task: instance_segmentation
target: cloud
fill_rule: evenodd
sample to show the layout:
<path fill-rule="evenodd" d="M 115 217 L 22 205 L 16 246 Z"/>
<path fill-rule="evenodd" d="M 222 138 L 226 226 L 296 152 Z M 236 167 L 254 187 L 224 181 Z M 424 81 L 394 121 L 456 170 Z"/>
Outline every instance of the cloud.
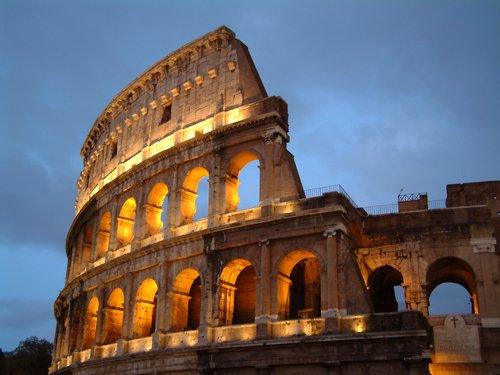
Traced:
<path fill-rule="evenodd" d="M 269 94 L 282 96 L 289 103 L 292 150 L 305 188 L 341 183 L 360 206 L 394 202 L 401 187 L 407 192 L 429 191 L 430 199 L 444 198 L 446 183 L 498 179 L 500 126 L 500 45 L 500 2 L 494 1 L 363 2 L 319 0 L 305 6 L 303 1 L 254 1 L 251 5 L 229 1 L 151 1 L 144 3 L 117 0 L 74 2 L 0 1 L 0 87 L 0 130 L 0 173 L 2 177 L 0 223 L 1 280 L 7 287 L 0 294 L 4 302 L 22 307 L 18 314 L 34 329 L 37 325 L 32 306 L 40 306 L 44 323 L 57 292 L 64 285 L 66 232 L 72 222 L 77 179 L 83 164 L 78 151 L 92 125 L 112 97 L 156 61 L 177 48 L 223 24 L 231 27 L 249 48 Z M 16 343 L 34 333 L 19 330 L 17 317 L 6 306 L 0 314 L 0 331 Z"/>

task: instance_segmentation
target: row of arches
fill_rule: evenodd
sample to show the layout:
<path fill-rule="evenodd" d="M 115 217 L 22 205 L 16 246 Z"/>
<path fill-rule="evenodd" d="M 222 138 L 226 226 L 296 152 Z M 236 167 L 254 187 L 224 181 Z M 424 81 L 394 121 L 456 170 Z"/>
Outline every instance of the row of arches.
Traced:
<path fill-rule="evenodd" d="M 70 323 L 63 324 L 64 329 L 69 331 L 61 333 L 62 338 L 69 334 L 68 352 L 90 349 L 94 345 L 105 345 L 117 342 L 121 337 L 128 340 L 151 336 L 156 331 L 176 332 L 197 329 L 204 318 L 204 307 L 202 301 L 206 300 L 207 294 L 213 294 L 213 324 L 220 326 L 254 323 L 259 312 L 258 300 L 258 274 L 251 260 L 240 258 L 229 261 L 221 270 L 217 277 L 215 290 L 211 290 L 200 271 L 194 268 L 186 268 L 177 273 L 168 291 L 162 290 L 158 279 L 154 277 L 147 277 L 140 282 L 135 292 L 128 298 L 125 286 L 116 286 L 106 294 L 100 295 L 97 289 L 89 294 L 84 305 L 78 305 L 71 313 L 68 309 L 66 319 L 71 315 Z M 319 260 L 315 254 L 307 250 L 295 250 L 285 255 L 280 264 L 276 279 L 277 301 L 280 319 L 295 319 L 321 317 L 321 269 Z M 63 350 L 66 344 L 62 343 Z"/>
<path fill-rule="evenodd" d="M 470 313 L 474 314 L 478 313 L 477 293 L 474 273 L 471 267 L 463 260 L 453 257 L 444 257 L 436 261 L 428 268 L 426 278 L 426 292 L 429 315 L 460 313 L 466 314 Z M 406 310 L 407 293 L 405 280 L 401 272 L 389 265 L 385 265 L 376 269 L 368 276 L 367 283 L 375 312 L 394 312 Z"/>
<path fill-rule="evenodd" d="M 214 286 L 206 280 L 207 276 L 201 270 L 189 266 L 172 274 L 173 278 L 169 284 L 162 281 L 153 270 L 130 288 L 125 280 L 107 289 L 96 288 L 86 296 L 84 303 L 73 302 L 74 308 L 63 313 L 63 322 L 58 325 L 61 330 L 59 337 L 58 353 L 71 353 L 76 350 L 86 350 L 95 345 L 113 344 L 122 338 L 128 340 L 152 336 L 156 332 L 177 332 L 198 329 L 202 323 L 212 326 L 223 326 L 254 323 L 263 311 L 261 307 L 262 279 L 260 272 L 249 259 L 239 258 L 229 261 L 218 271 Z M 322 286 L 327 267 L 319 255 L 311 250 L 297 249 L 283 255 L 273 272 L 272 295 L 274 300 L 272 313 L 280 320 L 297 319 L 308 319 L 320 317 L 325 304 L 322 297 L 331 285 Z M 427 300 L 432 302 L 433 295 L 443 286 L 450 282 L 463 288 L 467 295 L 463 304 L 472 308 L 461 311 L 438 311 L 434 313 L 478 313 L 476 281 L 473 269 L 463 260 L 453 257 L 444 257 L 433 262 L 427 269 L 426 283 L 427 287 Z M 366 279 L 368 292 L 371 296 L 375 313 L 399 311 L 412 308 L 408 301 L 412 299 L 402 273 L 392 266 L 384 265 L 372 271 Z"/>
<path fill-rule="evenodd" d="M 210 205 L 215 207 L 221 204 L 211 201 L 211 186 L 209 182 L 212 177 L 207 168 L 199 166 L 187 171 L 179 187 L 173 191 L 168 187 L 176 182 L 169 181 L 167 176 L 152 181 L 146 189 L 145 197 L 141 197 L 133 194 L 122 197 L 117 208 L 103 208 L 96 221 L 92 220 L 87 223 L 74 242 L 69 276 L 75 276 L 84 271 L 87 264 L 105 257 L 107 252 L 129 245 L 136 239 L 144 239 L 162 232 L 169 236 L 168 228 L 173 228 L 184 225 L 208 216 Z M 260 188 L 260 175 L 261 159 L 256 151 L 250 151 L 246 150 L 239 153 L 230 160 L 225 175 L 220 181 L 224 186 L 223 208 L 213 208 L 220 213 L 229 213 L 241 209 L 258 206 L 261 199 Z"/>

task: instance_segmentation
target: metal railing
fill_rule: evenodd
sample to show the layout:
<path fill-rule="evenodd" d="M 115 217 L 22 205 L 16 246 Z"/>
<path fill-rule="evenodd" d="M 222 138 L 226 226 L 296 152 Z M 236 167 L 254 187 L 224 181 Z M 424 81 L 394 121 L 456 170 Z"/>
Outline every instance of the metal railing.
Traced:
<path fill-rule="evenodd" d="M 363 208 L 367 213 L 369 215 L 380 215 L 397 213 L 399 212 L 398 208 L 398 204 L 387 204 L 385 205 L 381 205 L 365 207 Z"/>
<path fill-rule="evenodd" d="M 388 214 L 399 213 L 398 204 L 388 204 L 384 205 L 381 205 L 365 207 L 363 208 L 367 213 L 369 215 L 381 215 Z M 428 201 L 428 210 L 437 209 L 441 209 L 446 208 L 446 199 L 439 200 L 434 200 Z"/>
<path fill-rule="evenodd" d="M 358 208 L 358 206 L 339 183 L 338 185 L 333 185 L 313 188 L 304 190 L 306 198 L 318 197 L 326 193 L 332 192 L 336 192 L 344 195 L 355 208 Z M 379 215 L 399 213 L 398 203 L 393 204 L 389 204 L 364 207 L 362 208 L 366 211 L 368 215 Z M 440 200 L 432 200 L 428 201 L 428 210 L 446 208 L 446 199 L 442 199 Z M 420 196 L 427 193 L 419 193 L 417 194 L 412 194 L 398 195 L 398 201 L 402 202 L 420 199 Z"/>
<path fill-rule="evenodd" d="M 427 195 L 427 193 L 413 193 L 409 194 L 399 194 L 398 197 L 398 202 L 403 202 L 416 201 L 420 200 L 421 197 Z"/>
<path fill-rule="evenodd" d="M 333 185 L 327 186 L 308 189 L 304 190 L 306 198 L 311 198 L 320 196 L 326 193 L 332 192 L 336 192 L 341 194 L 345 196 L 354 207 L 358 208 L 357 204 L 356 204 L 340 184 L 336 184 L 338 185 Z"/>

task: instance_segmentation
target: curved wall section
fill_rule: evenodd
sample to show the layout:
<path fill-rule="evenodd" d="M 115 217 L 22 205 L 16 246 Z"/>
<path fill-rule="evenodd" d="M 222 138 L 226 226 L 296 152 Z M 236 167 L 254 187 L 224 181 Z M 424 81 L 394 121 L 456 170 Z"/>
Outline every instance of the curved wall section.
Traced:
<path fill-rule="evenodd" d="M 84 167 L 78 182 L 78 197 L 76 203 L 77 212 L 102 188 L 135 166 L 160 153 L 184 142 L 210 132 L 221 127 L 247 118 L 252 115 L 247 105 L 268 97 L 246 47 L 238 40 L 234 38 L 234 32 L 222 27 L 190 43 L 164 58 L 149 69 L 116 96 L 109 104 L 95 123 L 85 141 L 81 153 L 84 159 Z"/>

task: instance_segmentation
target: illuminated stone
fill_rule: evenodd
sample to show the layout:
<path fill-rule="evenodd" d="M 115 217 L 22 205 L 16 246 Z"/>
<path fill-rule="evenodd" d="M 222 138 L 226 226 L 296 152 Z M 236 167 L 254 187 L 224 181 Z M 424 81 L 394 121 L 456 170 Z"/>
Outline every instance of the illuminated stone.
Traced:
<path fill-rule="evenodd" d="M 203 84 L 204 80 L 202 76 L 201 75 L 197 75 L 195 78 L 195 83 L 199 86 L 201 86 Z"/>
<path fill-rule="evenodd" d="M 376 216 L 357 206 L 340 187 L 305 194 L 294 160 L 287 147 L 289 141 L 287 104 L 280 97 L 268 97 L 246 47 L 224 26 L 180 48 L 149 69 L 118 94 L 97 119 L 81 149 L 84 167 L 79 177 L 76 214 L 65 243 L 68 261 L 65 285 L 54 304 L 57 326 L 51 373 L 64 374 L 210 373 L 241 374 L 339 374 L 390 373 L 427 374 L 491 372 L 498 367 L 496 338 L 500 323 L 497 284 L 499 278 L 498 225 L 500 182 L 449 185 L 446 207 L 429 210 L 431 201 L 403 201 L 400 212 Z M 439 284 L 452 280 L 464 286 L 472 297 L 472 313 L 456 317 L 469 333 L 451 332 L 452 317 L 429 316 L 429 296 Z M 259 175 L 253 183 L 258 196 L 256 206 L 241 211 L 241 172 L 252 163 L 258 164 Z M 405 311 L 399 311 L 393 287 L 403 287 Z M 206 219 L 194 219 L 203 204 L 208 207 Z M 208 179 L 208 196 L 201 195 L 200 182 Z M 473 346 L 455 345 L 454 341 L 473 341 Z M 212 81 L 202 82 L 206 71 Z M 191 93 L 180 96 L 179 87 Z M 314 167 L 322 174 L 321 164 Z"/>
<path fill-rule="evenodd" d="M 177 87 L 175 87 L 170 90 L 170 91 L 173 97 L 177 97 L 180 93 L 179 88 Z"/>
<path fill-rule="evenodd" d="M 215 69 L 210 69 L 208 72 L 208 74 L 211 79 L 215 79 L 218 75 L 217 70 Z"/>

